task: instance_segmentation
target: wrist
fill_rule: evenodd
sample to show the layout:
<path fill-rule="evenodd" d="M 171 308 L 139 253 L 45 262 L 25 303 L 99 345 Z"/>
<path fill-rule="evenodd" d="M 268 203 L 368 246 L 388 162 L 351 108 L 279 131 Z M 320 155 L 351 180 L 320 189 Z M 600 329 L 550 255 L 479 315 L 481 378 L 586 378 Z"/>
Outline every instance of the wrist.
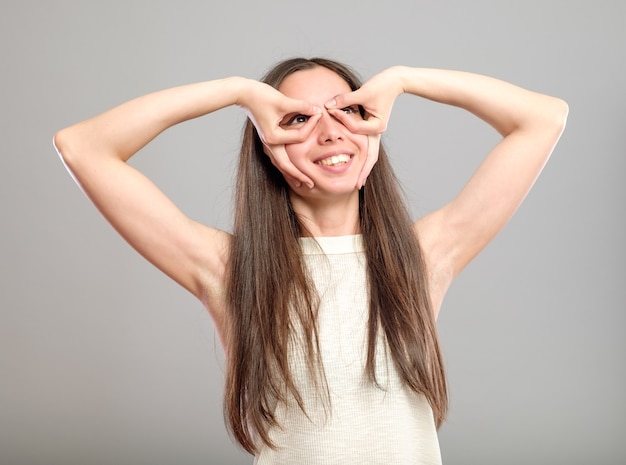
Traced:
<path fill-rule="evenodd" d="M 396 92 L 397 96 L 408 92 L 411 68 L 402 65 L 398 65 L 389 68 L 385 71 L 392 76 L 392 85 Z"/>
<path fill-rule="evenodd" d="M 257 98 L 257 93 L 260 85 L 265 85 L 258 81 L 253 79 L 236 76 L 229 79 L 232 79 L 232 83 L 236 97 L 236 105 L 245 108 L 249 108 L 251 103 L 252 105 Z"/>
<path fill-rule="evenodd" d="M 239 76 L 232 76 L 225 79 L 227 82 L 228 88 L 231 90 L 235 105 L 240 106 L 245 106 L 245 102 L 248 101 L 247 94 L 249 93 L 250 83 L 251 79 Z"/>

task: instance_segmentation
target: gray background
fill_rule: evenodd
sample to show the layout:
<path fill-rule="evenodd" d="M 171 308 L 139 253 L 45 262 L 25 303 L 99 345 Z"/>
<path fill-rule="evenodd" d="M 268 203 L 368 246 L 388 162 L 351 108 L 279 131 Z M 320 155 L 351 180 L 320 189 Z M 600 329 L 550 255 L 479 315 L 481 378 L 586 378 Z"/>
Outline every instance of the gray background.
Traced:
<path fill-rule="evenodd" d="M 439 436 L 445 464 L 617 464 L 626 461 L 624 356 L 625 264 L 624 240 L 625 8 L 622 0 L 589 2 L 563 1 L 342 2 L 337 0 L 214 3 L 209 1 L 3 1 L 0 7 L 2 161 L 0 171 L 1 240 L 0 245 L 0 463 L 13 465 L 240 464 L 252 462 L 227 439 L 221 412 L 223 357 L 207 314 L 191 296 L 144 261 L 114 233 L 72 182 L 50 146 L 53 132 L 138 95 L 169 86 L 237 74 L 257 78 L 275 61 L 295 55 L 325 55 L 350 63 L 365 77 L 394 64 L 462 69 L 496 76 L 567 100 L 571 106 L 568 127 L 549 164 L 517 215 L 491 245 L 462 273 L 448 294 L 439 323 L 450 379 L 451 413 Z M 461 111 L 403 95 L 396 104 L 386 140 L 416 217 L 452 199 L 497 137 L 492 129 Z M 170 130 L 133 160 L 190 216 L 217 227 L 229 229 L 232 172 L 244 114 L 235 107 Z"/>

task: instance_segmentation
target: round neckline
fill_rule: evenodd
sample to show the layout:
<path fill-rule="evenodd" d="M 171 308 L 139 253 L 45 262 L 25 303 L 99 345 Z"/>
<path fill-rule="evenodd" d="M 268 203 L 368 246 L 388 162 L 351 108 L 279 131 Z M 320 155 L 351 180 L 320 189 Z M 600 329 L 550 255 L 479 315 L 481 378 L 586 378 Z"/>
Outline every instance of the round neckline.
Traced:
<path fill-rule="evenodd" d="M 304 255 L 316 255 L 343 254 L 359 252 L 364 252 L 364 246 L 361 233 L 356 235 L 338 236 L 310 237 L 303 237 L 299 238 L 300 244 Z"/>

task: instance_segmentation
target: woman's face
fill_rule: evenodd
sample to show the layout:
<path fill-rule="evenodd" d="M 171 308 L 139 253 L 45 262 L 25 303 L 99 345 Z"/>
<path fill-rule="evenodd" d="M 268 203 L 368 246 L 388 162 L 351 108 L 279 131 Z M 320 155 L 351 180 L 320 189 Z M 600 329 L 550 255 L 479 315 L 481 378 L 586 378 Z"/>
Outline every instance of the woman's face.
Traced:
<path fill-rule="evenodd" d="M 300 196 L 349 194 L 356 192 L 355 186 L 367 155 L 368 139 L 366 135 L 354 134 L 325 110 L 324 103 L 336 96 L 351 91 L 349 85 L 336 73 L 324 67 L 317 67 L 310 69 L 297 71 L 286 78 L 279 87 L 279 91 L 289 97 L 310 102 L 323 109 L 323 114 L 306 140 L 300 143 L 286 145 L 285 149 L 292 163 L 313 181 L 315 186 L 312 190 L 306 186 L 296 187 L 290 182 L 291 189 Z M 285 127 L 297 128 L 305 122 L 308 117 L 301 115 L 293 115 L 284 122 Z M 357 106 L 343 109 L 353 117 L 362 119 Z"/>

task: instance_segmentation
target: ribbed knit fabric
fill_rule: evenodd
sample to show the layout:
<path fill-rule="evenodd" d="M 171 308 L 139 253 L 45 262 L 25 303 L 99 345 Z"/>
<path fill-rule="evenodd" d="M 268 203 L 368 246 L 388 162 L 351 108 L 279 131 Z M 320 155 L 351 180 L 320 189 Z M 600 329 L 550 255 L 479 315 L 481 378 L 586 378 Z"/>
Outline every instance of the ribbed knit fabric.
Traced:
<path fill-rule="evenodd" d="M 322 395 L 317 394 L 306 368 L 303 353 L 294 346 L 291 367 L 306 405 L 308 418 L 294 402 L 277 405 L 276 414 L 282 428 L 273 428 L 269 434 L 279 449 L 262 448 L 255 460 L 255 465 L 330 465 L 334 464 L 429 465 L 441 463 L 438 440 L 432 411 L 424 396 L 417 395 L 403 386 L 391 360 L 386 357 L 383 343 L 379 342 L 377 353 L 377 379 L 381 387 L 376 386 L 368 380 L 365 371 L 367 347 L 368 296 L 366 280 L 365 256 L 361 235 L 336 237 L 302 238 L 301 244 L 307 266 L 321 299 L 318 319 L 322 360 L 330 395 L 330 408 Z"/>

